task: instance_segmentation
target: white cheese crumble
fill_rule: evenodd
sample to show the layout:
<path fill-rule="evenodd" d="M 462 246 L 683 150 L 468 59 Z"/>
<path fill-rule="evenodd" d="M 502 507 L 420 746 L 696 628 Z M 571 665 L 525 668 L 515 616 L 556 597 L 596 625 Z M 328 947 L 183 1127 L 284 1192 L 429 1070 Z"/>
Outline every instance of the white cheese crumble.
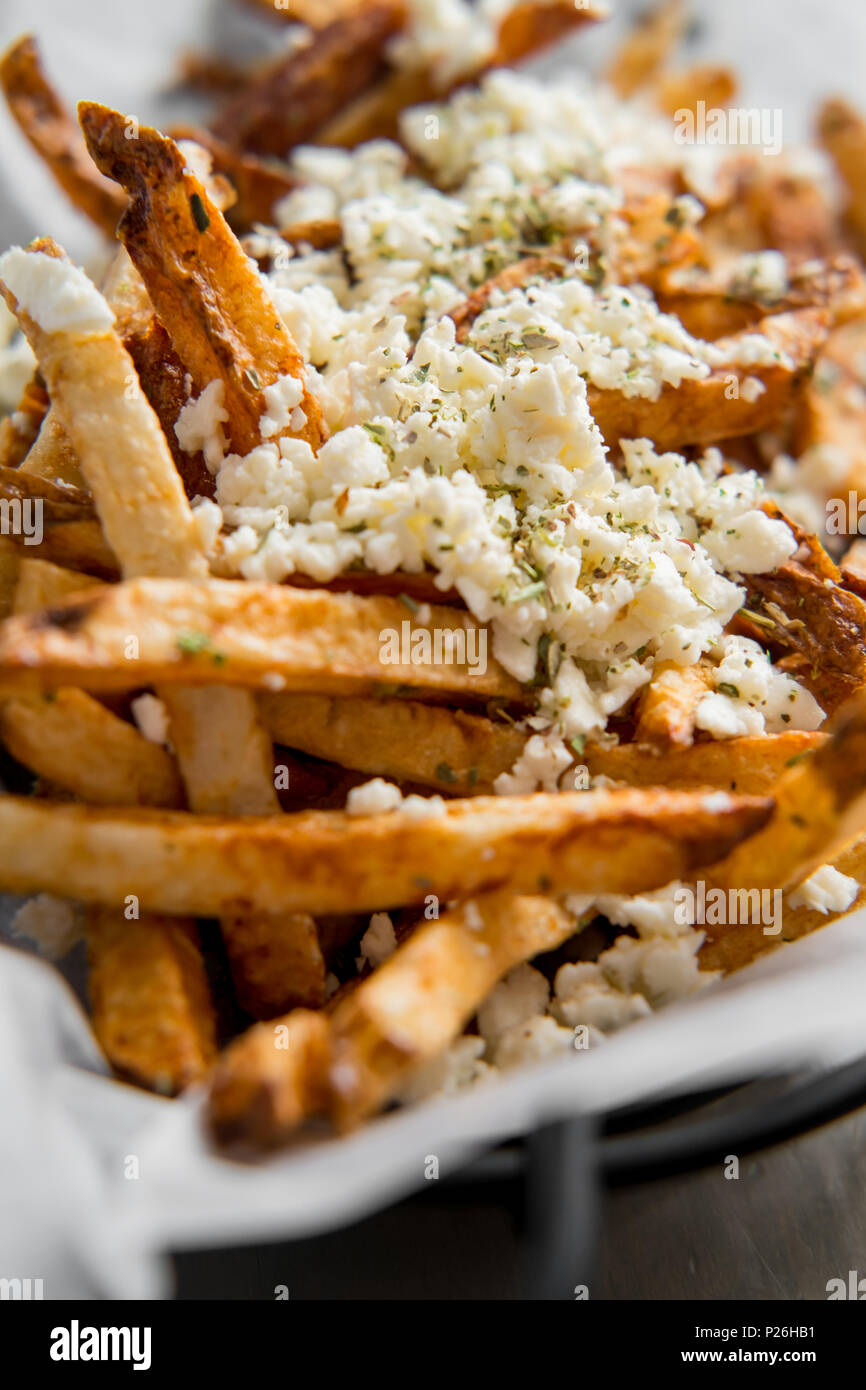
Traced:
<path fill-rule="evenodd" d="M 115 322 L 115 316 L 104 298 L 82 270 L 67 261 L 39 252 L 29 252 L 16 245 L 0 256 L 0 277 L 23 311 L 46 333 L 65 331 L 83 334 L 95 334 L 107 332 Z"/>
<path fill-rule="evenodd" d="M 391 917 L 385 911 L 371 915 L 369 926 L 360 941 L 361 957 L 375 969 L 391 956 L 397 948 L 397 941 Z"/>
<path fill-rule="evenodd" d="M 853 904 L 860 892 L 860 885 L 854 878 L 845 875 L 831 865 L 824 865 L 817 870 L 786 897 L 791 908 L 804 907 L 824 914 L 845 912 Z"/>
<path fill-rule="evenodd" d="M 376 778 L 349 790 L 345 809 L 348 816 L 362 816 L 383 814 L 399 810 L 405 818 L 419 820 L 444 814 L 446 807 L 444 799 L 439 796 L 423 796 L 414 794 L 404 797 L 399 787 L 381 778 Z"/>
<path fill-rule="evenodd" d="M 265 388 L 263 393 L 265 401 L 266 411 L 260 423 L 260 430 L 263 438 L 267 439 L 290 427 L 295 430 L 300 430 L 306 422 L 306 417 L 303 411 L 299 409 L 304 393 L 302 380 L 290 375 L 284 375 Z"/>
<path fill-rule="evenodd" d="M 487 1044 L 494 1045 L 500 1036 L 511 1028 L 525 1023 L 536 1015 L 544 1013 L 547 1006 L 550 991 L 548 983 L 543 974 L 528 964 L 521 964 L 513 969 L 493 990 L 478 1011 L 478 1031 Z"/>
<path fill-rule="evenodd" d="M 182 408 L 175 425 L 175 433 L 181 448 L 188 454 L 202 452 L 209 470 L 215 473 L 222 462 L 226 449 L 226 440 L 222 426 L 230 418 L 224 403 L 225 387 L 222 379 L 217 378 L 206 387 L 197 398 L 189 400 Z"/>
<path fill-rule="evenodd" d="M 11 923 L 12 932 L 35 943 L 41 955 L 51 960 L 59 960 L 70 952 L 82 936 L 82 926 L 80 912 L 73 903 L 46 894 L 41 894 L 27 901 L 18 909 Z"/>
<path fill-rule="evenodd" d="M 151 694 L 146 693 L 132 700 L 131 709 L 136 724 L 139 730 L 148 741 L 164 746 L 170 745 L 170 720 L 168 710 L 163 701 Z"/>
<path fill-rule="evenodd" d="M 705 693 L 698 702 L 695 719 L 696 727 L 719 739 L 775 733 L 790 729 L 810 731 L 818 728 L 824 719 L 824 712 L 811 694 L 785 673 L 775 669 L 765 651 L 754 640 L 723 634 L 711 655 L 718 662 L 712 669 L 713 690 Z"/>
<path fill-rule="evenodd" d="M 553 792 L 559 790 L 560 777 L 573 760 L 573 755 L 563 741 L 553 733 L 548 732 L 530 737 L 510 773 L 503 773 L 494 780 L 494 792 L 499 795 L 523 795 L 538 791 Z"/>

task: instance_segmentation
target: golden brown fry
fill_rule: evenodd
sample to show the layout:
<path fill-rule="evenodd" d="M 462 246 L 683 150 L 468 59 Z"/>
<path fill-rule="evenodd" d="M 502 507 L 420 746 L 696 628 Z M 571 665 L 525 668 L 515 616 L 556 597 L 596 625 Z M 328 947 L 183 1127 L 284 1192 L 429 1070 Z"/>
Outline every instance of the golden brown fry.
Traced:
<path fill-rule="evenodd" d="M 127 335 L 123 343 L 133 362 L 145 395 L 158 417 L 187 497 L 203 496 L 213 498 L 215 490 L 214 476 L 208 470 L 202 452 L 190 454 L 180 447 L 175 428 L 181 412 L 189 400 L 187 372 L 174 350 L 167 332 L 157 319 L 152 318 L 147 328 Z"/>
<path fill-rule="evenodd" d="M 863 366 L 866 356 L 866 319 L 834 328 L 816 361 L 815 370 L 802 395 L 797 422 L 795 444 L 798 454 L 815 445 L 832 446 L 847 460 L 847 475 L 840 485 L 838 478 L 832 485 L 833 491 L 841 494 L 847 509 L 849 488 L 855 491 L 858 500 L 866 494 L 866 391 Z"/>
<path fill-rule="evenodd" d="M 345 993 L 326 1019 L 297 1012 L 268 1027 L 254 1028 L 227 1049 L 214 1072 L 207 1119 L 219 1141 L 271 1147 L 285 1141 L 306 1117 L 326 1110 L 344 1131 L 380 1107 L 396 1092 L 410 1069 L 438 1053 L 456 1037 L 495 983 L 516 964 L 560 944 L 576 931 L 575 918 L 544 898 L 516 897 L 502 892 L 484 895 L 417 929 L 373 975 Z"/>
<path fill-rule="evenodd" d="M 665 0 L 645 13 L 623 42 L 606 72 L 606 80 L 620 96 L 628 98 L 654 81 L 684 37 L 688 22 L 688 15 L 683 0 Z"/>
<path fill-rule="evenodd" d="M 818 133 L 820 141 L 833 160 L 847 191 L 848 199 L 846 214 L 850 228 L 863 244 L 866 240 L 866 121 L 856 109 L 844 100 L 837 98 L 825 102 L 820 111 L 818 121 Z"/>
<path fill-rule="evenodd" d="M 133 363 L 113 330 L 101 333 L 47 332 L 19 309 L 13 295 L 3 286 L 7 303 L 18 316 L 38 359 L 60 421 L 73 446 L 89 486 L 99 501 L 99 514 L 108 544 L 123 560 L 124 574 L 205 575 L 207 569 L 193 518 L 158 420 L 142 391 Z M 43 242 L 31 254 L 48 254 L 64 261 L 63 253 L 51 243 Z M 39 482 L 39 487 L 60 487 Z"/>
<path fill-rule="evenodd" d="M 543 951 L 554 949 L 576 931 L 575 919 L 548 899 L 493 893 L 466 903 L 436 921 L 424 923 L 389 959 L 337 1006 L 331 1017 L 332 1046 L 328 1077 L 331 1113 L 339 1129 L 347 1130 L 388 1101 L 412 1068 L 438 1054 L 459 1034 L 496 982 L 514 966 Z"/>
<path fill-rule="evenodd" d="M 103 532 L 88 496 L 69 484 L 51 481 L 22 467 L 16 470 L 0 468 L 0 502 L 14 521 L 7 538 L 23 556 L 32 557 L 38 554 L 42 558 L 70 568 L 81 568 L 100 577 L 109 578 L 117 574 L 116 559 L 107 546 Z M 26 521 L 29 535 L 24 533 L 23 525 Z M 41 538 L 35 543 L 41 527 Z"/>
<path fill-rule="evenodd" d="M 320 407 L 304 385 L 304 363 L 263 284 L 222 216 L 172 140 L 143 125 L 135 142 L 125 139 L 125 117 L 95 103 L 82 103 L 78 111 L 90 151 L 97 165 L 126 188 L 132 201 L 117 231 L 144 280 L 158 316 L 200 393 L 215 379 L 224 383 L 224 405 L 229 414 L 225 432 L 234 450 L 245 455 L 261 442 L 262 417 L 269 414 L 265 391 L 285 377 L 293 377 L 302 383 L 302 425 L 275 428 L 274 439 L 291 433 L 318 448 L 325 434 Z"/>
<path fill-rule="evenodd" d="M 606 10 L 589 3 L 576 5 L 572 0 L 519 0 L 501 18 L 495 49 L 486 66 L 490 68 L 511 66 L 542 51 L 568 34 L 577 29 L 606 17 Z"/>
<path fill-rule="evenodd" d="M 582 757 L 592 777 L 605 776 L 614 781 L 642 787 L 663 786 L 672 789 L 691 789 L 711 787 L 733 792 L 756 795 L 768 795 L 787 768 L 822 745 L 826 734 L 792 731 L 778 734 L 696 742 L 686 747 L 657 748 L 637 743 L 609 746 L 588 744 Z"/>
<path fill-rule="evenodd" d="M 730 797 L 720 806 L 717 794 L 628 789 L 453 800 L 442 813 L 422 819 L 402 812 L 361 817 L 331 810 L 227 820 L 166 811 L 102 809 L 0 796 L 0 887 L 6 891 L 63 893 L 80 901 L 116 905 L 133 893 L 149 911 L 224 917 L 250 913 L 354 913 L 423 902 L 431 892 L 444 902 L 505 885 L 515 892 L 636 893 L 688 876 L 701 864 L 717 861 L 744 836 L 753 835 L 768 819 L 773 803 L 763 798 Z"/>
<path fill-rule="evenodd" d="M 331 1034 L 328 1016 L 299 1008 L 274 1023 L 260 1024 L 248 1030 L 222 1053 L 214 1070 L 209 1094 L 208 1123 L 220 1143 L 275 1147 L 308 1117 L 325 1109 L 328 1100 L 327 1081 Z"/>
<path fill-rule="evenodd" d="M 246 913 L 241 916 L 223 917 L 221 923 L 238 1003 L 252 1017 L 259 1019 L 274 1018 L 294 1007 L 320 1008 L 326 1001 L 326 968 L 314 918 L 307 913 L 284 913 L 277 914 Z"/>
<path fill-rule="evenodd" d="M 385 70 L 385 50 L 388 40 L 400 30 L 406 17 L 402 0 L 374 0 L 368 4 L 336 19 L 313 36 L 310 43 L 281 58 L 230 101 L 212 126 L 216 136 L 234 149 L 284 158 L 295 145 L 308 141 L 329 120 L 373 84 Z"/>
<path fill-rule="evenodd" d="M 111 586 L 57 605 L 45 613 L 8 620 L 0 632 L 0 685 L 8 691 L 76 684 L 93 691 L 123 690 L 155 683 L 236 686 L 268 690 L 281 681 L 285 690 L 314 690 L 325 693 L 374 693 L 383 686 L 405 686 L 440 695 L 455 694 L 472 701 L 501 697 L 525 704 L 527 692 L 492 659 L 483 666 L 485 629 L 467 614 L 450 607 L 433 608 L 424 624 L 396 598 L 372 598 L 264 584 L 214 580 L 204 584 L 142 579 Z M 394 664 L 389 662 L 387 636 L 406 647 Z"/>
<path fill-rule="evenodd" d="M 804 906 L 793 908 L 785 904 L 783 930 L 778 936 L 766 935 L 763 926 L 757 922 L 740 924 L 737 929 L 706 940 L 699 953 L 699 959 L 702 970 L 723 970 L 727 973 L 743 967 L 761 955 L 787 942 L 793 941 L 836 920 L 841 914 L 837 912 L 822 913 Z M 834 865 L 840 872 L 856 879 L 861 885 L 866 884 L 866 838 L 861 838 L 834 860 Z M 852 911 L 863 902 L 862 888 L 859 898 L 847 911 Z"/>
<path fill-rule="evenodd" d="M 702 380 L 686 380 L 678 387 L 664 386 L 656 402 L 643 397 L 627 398 L 619 392 L 588 386 L 589 408 L 610 447 L 623 438 L 651 438 L 659 451 L 678 449 L 688 444 L 703 445 L 773 427 L 796 397 L 802 380 L 826 335 L 827 323 L 825 312 L 810 309 L 763 319 L 755 329 L 768 337 L 780 353 L 787 353 L 793 362 L 793 370 L 783 365 L 719 368 Z M 748 375 L 758 378 L 766 389 L 755 401 L 748 400 L 738 387 Z M 723 350 L 735 341 L 722 339 L 715 345 Z"/>
<path fill-rule="evenodd" d="M 604 12 L 590 4 L 576 6 L 572 0 L 548 0 L 540 4 L 535 0 L 522 0 L 503 15 L 493 50 L 477 67 L 443 84 L 430 69 L 392 69 L 378 84 L 363 92 L 353 101 L 340 106 L 328 121 L 317 125 L 312 143 L 334 146 L 354 146 L 373 138 L 398 138 L 400 114 L 407 108 L 424 102 L 444 100 L 458 87 L 479 79 L 492 68 L 509 66 L 542 50 L 576 28 L 604 17 Z"/>
<path fill-rule="evenodd" d="M 677 268 L 663 275 L 656 287 L 656 297 L 661 309 L 675 314 L 693 336 L 711 340 L 735 334 L 756 324 L 769 312 L 776 314 L 807 308 L 825 309 L 834 325 L 861 318 L 866 310 L 866 282 L 859 264 L 851 256 L 840 256 L 820 264 L 803 262 L 789 268 L 790 285 L 783 298 L 769 304 L 748 287 L 732 282 L 729 270 L 722 266 L 712 270 L 690 267 L 683 271 Z M 835 327 L 823 349 L 826 354 L 835 332 Z M 804 398 L 812 388 L 812 381 L 806 384 Z"/>
<path fill-rule="evenodd" d="M 788 521 L 799 543 L 798 551 L 770 574 L 746 576 L 747 606 L 738 614 L 737 623 L 748 635 L 770 646 L 783 658 L 777 663 L 804 684 L 828 713 L 832 713 L 866 684 L 866 602 L 842 586 L 840 572 L 817 542 Z M 781 517 L 781 513 L 767 503 L 765 510 Z"/>
<path fill-rule="evenodd" d="M 99 585 L 101 581 L 89 575 L 84 575 L 43 560 L 28 558 L 21 558 L 17 586 L 12 610 L 17 614 L 31 613 L 65 598 L 70 595 Z"/>
<path fill-rule="evenodd" d="M 0 619 L 3 619 L 12 612 L 19 574 L 21 549 L 6 537 L 0 536 Z"/>
<path fill-rule="evenodd" d="M 183 788 L 174 760 L 165 749 L 149 741 L 134 727 L 83 692 L 68 687 L 55 693 L 4 700 L 0 706 L 0 739 L 19 762 L 55 786 L 91 804 L 110 806 L 133 805 L 176 808 L 184 806 Z"/>
<path fill-rule="evenodd" d="M 0 420 L 0 466 L 16 469 L 23 463 L 37 436 L 47 413 L 49 405 L 47 393 L 37 374 L 28 382 L 16 410 L 10 415 Z"/>
<path fill-rule="evenodd" d="M 708 662 L 700 661 L 690 666 L 682 666 L 671 660 L 657 664 L 650 683 L 643 691 L 638 704 L 638 718 L 635 730 L 635 741 L 660 748 L 689 746 L 694 740 L 697 707 L 701 698 L 711 686 L 712 668 Z"/>
<path fill-rule="evenodd" d="M 0 82 L 10 111 L 27 140 L 44 161 L 70 200 L 112 239 L 126 204 L 124 195 L 93 166 L 72 114 L 65 108 L 45 74 L 36 40 L 31 36 L 26 36 L 13 45 L 0 61 Z"/>
<path fill-rule="evenodd" d="M 307 246 L 317 250 L 328 250 L 339 246 L 342 241 L 342 225 L 339 220 L 323 219 L 300 223 L 296 223 L 281 229 L 280 234 L 285 241 L 293 246 Z"/>
<path fill-rule="evenodd" d="M 708 884 L 723 888 L 786 888 L 802 881 L 816 869 L 834 858 L 866 830 L 866 695 L 862 692 L 845 705 L 831 723 L 830 736 L 813 754 L 789 769 L 774 788 L 774 811 L 762 829 L 748 839 L 748 846 L 736 846 L 727 857 L 703 872 Z"/>
<path fill-rule="evenodd" d="M 120 908 L 90 910 L 86 928 L 90 969 L 89 989 L 94 1032 L 113 1067 L 136 1082 L 165 1094 L 174 1094 L 204 1079 L 216 1057 L 216 1019 L 199 947 L 196 923 L 176 918 L 148 916 L 128 921 Z"/>
<path fill-rule="evenodd" d="M 257 223 L 272 225 L 277 204 L 297 186 L 297 181 L 283 165 L 239 152 L 200 127 L 181 126 L 172 128 L 169 133 L 175 141 L 191 140 L 200 145 L 210 154 L 215 174 L 228 180 L 235 192 L 236 202 L 227 210 L 228 221 L 236 231 L 246 231 Z"/>
<path fill-rule="evenodd" d="M 686 110 L 696 111 L 700 102 L 704 102 L 707 109 L 723 108 L 731 104 L 736 95 L 738 85 L 736 77 L 729 68 L 723 66 L 698 64 L 681 71 L 659 76 L 654 98 L 660 110 L 672 116 Z"/>
<path fill-rule="evenodd" d="M 511 769 L 523 750 L 527 734 L 507 724 L 498 724 L 481 716 L 409 700 L 332 697 L 318 694 L 266 695 L 259 696 L 259 710 L 270 733 L 277 743 L 357 770 L 403 782 L 419 783 L 442 791 L 466 795 L 491 793 L 495 778 Z"/>
<path fill-rule="evenodd" d="M 86 491 L 87 487 L 76 453 L 56 409 L 52 406 L 48 411 L 37 436 L 21 465 L 21 472 L 44 478 L 49 481 L 68 485 Z"/>
<path fill-rule="evenodd" d="M 346 18 L 361 11 L 365 6 L 366 0 L 291 0 L 290 5 L 276 6 L 273 0 L 243 0 L 246 4 L 282 23 L 306 25 L 313 29 L 321 29 L 337 20 Z"/>

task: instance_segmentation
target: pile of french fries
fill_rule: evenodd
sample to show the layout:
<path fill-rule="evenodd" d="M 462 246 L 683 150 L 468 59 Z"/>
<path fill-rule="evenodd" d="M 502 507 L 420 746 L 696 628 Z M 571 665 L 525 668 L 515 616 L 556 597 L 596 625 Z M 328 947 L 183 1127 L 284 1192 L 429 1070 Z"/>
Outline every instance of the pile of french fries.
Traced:
<path fill-rule="evenodd" d="M 795 527 L 797 553 L 772 573 L 746 576 L 747 599 L 729 630 L 758 640 L 831 716 L 821 730 L 713 740 L 695 731 L 695 708 L 707 685 L 702 667 L 664 663 L 609 736 L 574 750 L 596 789 L 497 796 L 493 784 L 521 758 L 538 693 L 492 661 L 482 677 L 450 664 L 381 666 L 378 635 L 410 619 L 413 632 L 468 634 L 480 624 L 428 575 L 350 573 L 330 585 L 250 583 L 214 574 L 191 501 L 214 487 L 203 459 L 179 448 L 175 427 L 182 407 L 216 380 L 223 384 L 228 446 L 243 455 L 260 443 L 267 388 L 288 376 L 302 385 L 302 424 L 293 433 L 317 451 L 328 434 L 301 356 L 238 237 L 270 222 L 275 203 L 297 184 L 287 157 L 301 143 L 353 146 L 372 137 L 397 138 L 407 106 L 450 95 L 432 73 L 389 66 L 389 44 L 406 20 L 401 0 L 293 2 L 288 17 L 309 25 L 304 42 L 265 69 L 222 76 L 231 93 L 210 128 L 162 134 L 92 101 L 69 114 L 44 73 L 35 40 L 23 38 L 1 60 L 0 81 L 14 119 L 71 199 L 116 245 L 101 288 L 114 320 L 86 329 L 43 326 L 3 280 L 0 287 L 39 364 L 17 411 L 0 426 L 0 500 L 41 503 L 45 529 L 38 552 L 11 534 L 0 541 L 0 735 L 9 756 L 36 776 L 32 794 L 0 797 L 0 890 L 51 895 L 81 905 L 95 1034 L 119 1075 L 168 1094 L 205 1082 L 211 1128 L 219 1140 L 272 1147 L 317 1115 L 345 1130 L 388 1105 L 416 1072 L 458 1038 L 507 972 L 572 940 L 590 918 L 564 906 L 570 896 L 634 895 L 698 877 L 717 887 L 790 889 L 828 861 L 862 879 L 866 858 L 866 570 L 856 547 L 832 560 L 818 539 Z M 847 192 L 840 212 L 812 184 L 741 150 L 725 167 L 724 187 L 697 228 L 677 228 L 669 214 L 677 189 L 665 171 L 638 170 L 615 281 L 644 285 L 695 334 L 718 345 L 757 330 L 780 349 L 776 365 L 750 369 L 765 389 L 730 399 L 727 371 L 662 389 L 657 400 L 589 387 L 590 408 L 614 457 L 621 439 L 648 438 L 661 450 L 720 445 L 733 466 L 761 466 L 768 431 L 796 452 L 830 443 L 851 462 L 843 487 L 866 497 L 866 397 L 852 392 L 853 358 L 866 340 L 866 121 L 836 100 L 821 112 L 818 132 Z M 735 99 L 736 79 L 724 69 L 675 67 L 685 8 L 667 0 L 629 38 L 606 75 L 616 92 L 668 110 Z M 476 74 L 515 63 L 599 17 L 591 5 L 521 0 L 502 19 L 496 49 Z M 569 247 L 529 248 L 452 313 L 461 340 L 496 291 L 568 274 Z M 375 776 L 445 802 L 432 814 L 349 815 L 343 806 L 349 789 Z M 725 266 L 756 246 L 786 255 L 790 290 L 776 305 L 732 288 Z M 779 940 L 746 926 L 709 931 L 698 958 L 704 971 L 736 969 Z M 371 912 L 396 913 L 398 948 L 379 966 L 345 970 Z M 168 746 L 146 739 L 130 717 L 130 699 L 155 693 L 169 715 Z M 338 221 L 284 229 L 290 245 L 340 246 Z M 215 973 L 202 947 L 202 920 L 216 919 L 229 970 Z M 52 258 L 61 286 L 79 274 L 56 244 L 44 238 L 20 254 Z M 806 907 L 788 912 L 783 940 L 811 931 L 828 918 Z M 188 140 L 208 152 L 211 175 L 193 172 Z"/>

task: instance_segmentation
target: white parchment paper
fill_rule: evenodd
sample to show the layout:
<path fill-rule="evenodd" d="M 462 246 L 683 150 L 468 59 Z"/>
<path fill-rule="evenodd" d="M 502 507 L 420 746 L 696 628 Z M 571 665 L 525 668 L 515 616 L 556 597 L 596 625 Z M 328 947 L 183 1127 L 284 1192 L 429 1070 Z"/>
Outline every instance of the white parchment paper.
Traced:
<path fill-rule="evenodd" d="M 159 1297 L 171 1292 L 165 1251 L 313 1234 L 358 1218 L 422 1185 L 425 1156 L 436 1154 L 444 1176 L 478 1150 L 576 1110 L 600 1110 L 665 1093 L 801 1067 L 827 1067 L 866 1053 L 866 912 L 858 911 L 805 940 L 786 947 L 692 1000 L 633 1025 L 597 1049 L 513 1074 L 461 1097 L 389 1114 L 350 1139 L 306 1138 L 280 1156 L 250 1167 L 227 1161 L 211 1152 L 200 1129 L 200 1097 L 169 1103 L 112 1080 L 71 989 L 57 971 L 13 946 L 0 946 L 0 1277 L 43 1278 L 46 1297 Z M 238 52 L 271 49 L 286 40 L 279 30 L 240 14 L 221 0 L 155 0 L 128 6 L 109 0 L 0 0 L 0 45 L 27 30 L 36 30 L 66 98 L 96 97 L 154 123 L 188 114 L 170 93 L 173 54 L 204 39 Z M 743 103 L 783 108 L 786 141 L 804 135 L 816 100 L 830 90 L 860 98 L 866 48 L 866 7 L 846 0 L 729 0 L 724 4 L 695 3 L 702 25 L 691 50 L 693 57 L 734 62 L 744 79 Z M 81 261 L 97 253 L 98 242 L 41 169 L 4 113 L 0 113 L 0 243 L 49 232 Z M 612 32 L 577 37 L 553 63 L 600 61 L 616 35 Z"/>

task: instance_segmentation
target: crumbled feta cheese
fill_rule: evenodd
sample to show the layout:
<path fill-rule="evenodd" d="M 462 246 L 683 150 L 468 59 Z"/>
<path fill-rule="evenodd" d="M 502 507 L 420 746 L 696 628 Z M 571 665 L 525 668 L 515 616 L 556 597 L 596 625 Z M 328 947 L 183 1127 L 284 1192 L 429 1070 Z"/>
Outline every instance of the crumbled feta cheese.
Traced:
<path fill-rule="evenodd" d="M 414 1071 L 400 1091 L 400 1099 L 407 1103 L 415 1102 L 438 1095 L 453 1095 L 488 1078 L 492 1074 L 490 1068 L 482 1059 L 485 1044 L 481 1038 L 473 1036 L 465 1036 L 458 1039 L 449 1048 Z"/>
<path fill-rule="evenodd" d="M 392 921 L 388 913 L 380 912 L 372 915 L 367 930 L 361 938 L 360 947 L 362 957 L 374 968 L 380 965 L 392 955 L 397 948 L 397 941 Z"/>
<path fill-rule="evenodd" d="M 543 1060 L 555 1055 L 562 1055 L 574 1048 L 575 1035 L 572 1028 L 562 1026 L 548 1015 L 535 1017 L 514 1025 L 498 1036 L 492 1050 L 493 1063 L 501 1070 L 507 1070 L 512 1067 Z"/>
<path fill-rule="evenodd" d="M 782 251 L 766 250 L 755 253 L 746 253 L 739 257 L 732 268 L 731 279 L 731 293 L 751 298 L 769 307 L 784 298 L 789 289 L 789 282 L 786 259 Z"/>
<path fill-rule="evenodd" d="M 712 672 L 714 689 L 704 694 L 698 702 L 695 719 L 696 727 L 719 739 L 775 733 L 790 729 L 811 731 L 817 729 L 823 721 L 825 714 L 812 695 L 789 676 L 773 666 L 767 653 L 753 640 L 724 634 L 711 655 L 718 661 Z"/>
<path fill-rule="evenodd" d="M 598 964 L 579 963 L 562 966 L 557 973 L 554 984 L 554 997 L 551 1004 L 551 1013 L 562 1024 L 572 1029 L 580 1025 L 594 1028 L 604 1035 L 652 1012 L 643 994 L 624 992 L 611 984 Z"/>
<path fill-rule="evenodd" d="M 106 333 L 115 322 L 115 316 L 104 298 L 82 270 L 64 259 L 59 259 L 42 252 L 28 252 L 19 247 L 12 247 L 0 257 L 0 276 L 20 307 L 44 332 L 51 333 L 63 331 L 84 334 Z"/>
<path fill-rule="evenodd" d="M 181 410 L 175 425 L 175 433 L 181 448 L 188 454 L 203 453 L 207 466 L 211 472 L 216 472 L 223 460 L 226 448 L 226 441 L 222 426 L 230 418 L 224 403 L 225 383 L 219 378 L 211 382 L 198 397 L 187 402 Z"/>
<path fill-rule="evenodd" d="M 168 710 L 163 701 L 151 694 L 145 693 L 131 701 L 131 710 L 137 726 L 142 734 L 148 741 L 167 747 L 170 742 L 170 720 Z"/>
<path fill-rule="evenodd" d="M 298 424 L 293 417 L 303 398 L 303 382 L 297 377 L 285 374 L 263 390 L 266 412 L 260 421 L 260 430 L 263 439 L 267 439 L 288 428 L 299 429 L 307 422 L 303 411 L 299 411 Z"/>
<path fill-rule="evenodd" d="M 854 902 L 860 893 L 860 884 L 853 878 L 843 874 L 830 864 L 819 868 L 788 895 L 788 903 L 791 908 L 803 907 L 826 914 L 830 912 L 839 913 L 846 911 Z"/>
<path fill-rule="evenodd" d="M 81 915 L 75 906 L 67 901 L 45 894 L 41 894 L 25 902 L 12 919 L 11 928 L 14 934 L 26 938 L 35 943 L 41 955 L 51 960 L 59 960 L 70 952 L 82 936 Z"/>
<path fill-rule="evenodd" d="M 492 991 L 478 1011 L 478 1029 L 487 1044 L 495 1044 L 499 1037 L 510 1028 L 524 1024 L 538 1014 L 542 1014 L 547 1007 L 549 992 L 548 982 L 541 973 L 528 964 L 521 964 L 513 969 Z"/>
<path fill-rule="evenodd" d="M 643 994 L 651 1007 L 658 1008 L 706 987 L 718 977 L 715 972 L 701 972 L 697 955 L 704 938 L 702 932 L 693 930 L 676 938 L 658 937 L 638 941 L 627 935 L 618 937 L 613 946 L 600 957 L 598 963 L 606 978 L 622 992 Z"/>
<path fill-rule="evenodd" d="M 572 753 L 560 738 L 551 733 L 532 735 L 510 773 L 503 773 L 494 780 L 494 792 L 500 795 L 521 795 L 540 791 L 553 792 L 559 790 L 559 780 L 563 772 L 573 761 Z"/>
<path fill-rule="evenodd" d="M 381 778 L 375 778 L 368 782 L 349 790 L 345 809 L 349 816 L 363 816 L 381 814 L 396 810 L 404 801 L 399 788 Z"/>

